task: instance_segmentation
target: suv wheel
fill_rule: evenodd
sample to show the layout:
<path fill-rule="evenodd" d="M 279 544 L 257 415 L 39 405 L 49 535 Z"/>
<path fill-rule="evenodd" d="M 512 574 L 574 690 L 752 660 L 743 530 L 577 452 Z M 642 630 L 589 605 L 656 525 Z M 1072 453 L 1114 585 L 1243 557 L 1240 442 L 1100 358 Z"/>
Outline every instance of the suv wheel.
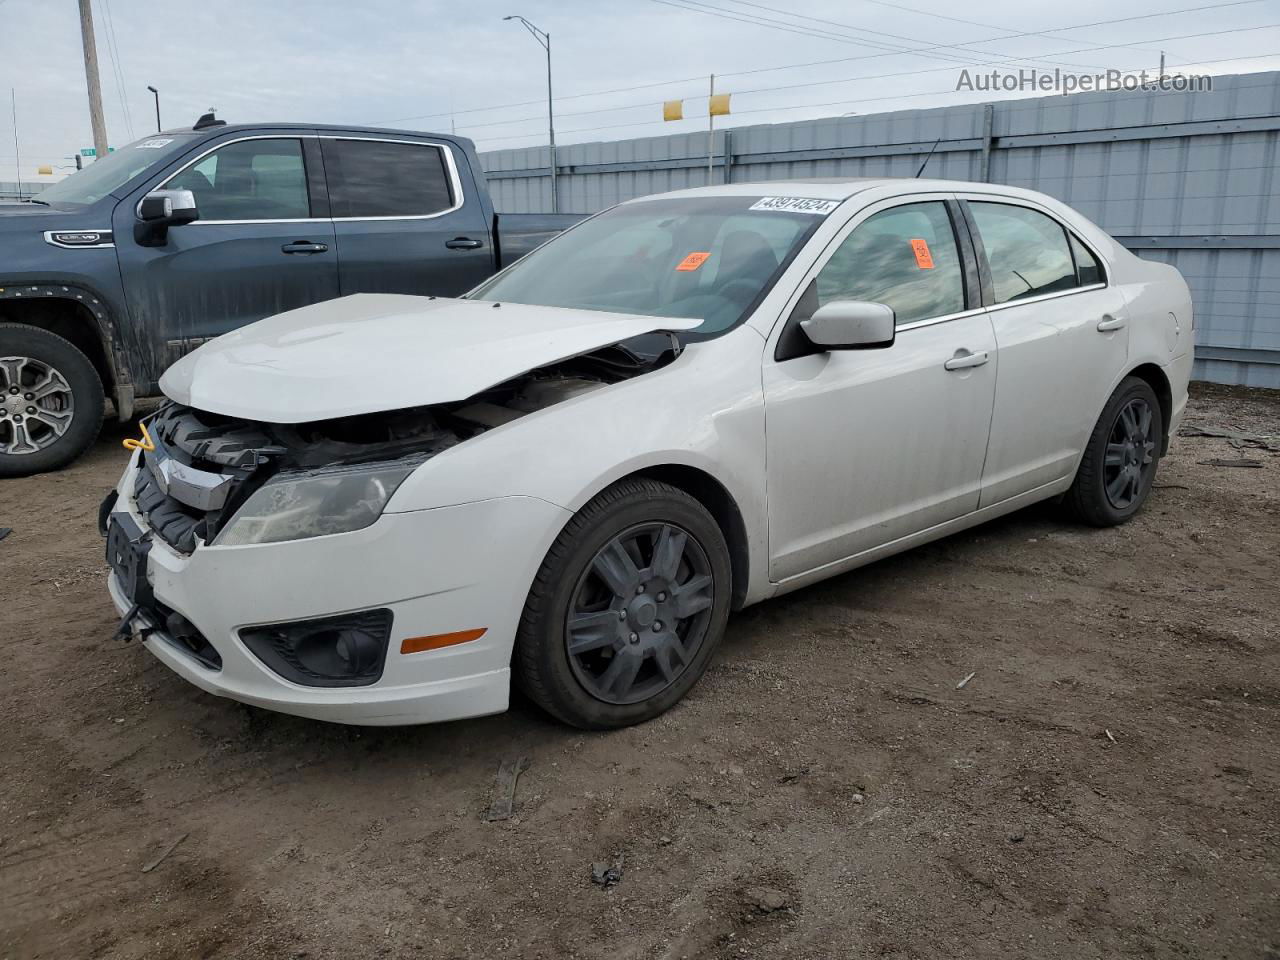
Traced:
<path fill-rule="evenodd" d="M 0 477 L 14 477 L 58 469 L 82 454 L 95 440 L 100 429 L 105 406 L 102 383 L 90 360 L 69 341 L 45 330 L 18 324 L 0 324 Z"/>
<path fill-rule="evenodd" d="M 592 500 L 568 523 L 548 553 L 530 591 L 518 633 L 513 665 L 517 679 L 528 696 L 551 714 L 572 725 L 590 729 L 618 728 L 652 719 L 678 702 L 701 677 L 726 626 L 731 594 L 731 570 L 727 544 L 715 520 L 697 500 L 678 489 L 649 479 L 621 481 Z"/>

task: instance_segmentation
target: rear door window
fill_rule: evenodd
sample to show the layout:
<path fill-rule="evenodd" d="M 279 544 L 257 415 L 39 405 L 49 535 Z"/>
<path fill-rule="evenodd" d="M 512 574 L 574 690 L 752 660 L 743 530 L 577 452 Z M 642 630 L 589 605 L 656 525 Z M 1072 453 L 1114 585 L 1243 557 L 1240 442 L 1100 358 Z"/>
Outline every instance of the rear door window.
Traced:
<path fill-rule="evenodd" d="M 444 213 L 457 203 L 442 147 L 433 145 L 367 140 L 321 139 L 332 214 L 333 218 L 361 218 L 423 216 Z"/>
<path fill-rule="evenodd" d="M 995 304 L 1072 289 L 1079 285 L 1066 231 L 1056 220 L 1035 210 L 1013 204 L 969 201 L 969 207 L 978 228 L 990 268 Z"/>

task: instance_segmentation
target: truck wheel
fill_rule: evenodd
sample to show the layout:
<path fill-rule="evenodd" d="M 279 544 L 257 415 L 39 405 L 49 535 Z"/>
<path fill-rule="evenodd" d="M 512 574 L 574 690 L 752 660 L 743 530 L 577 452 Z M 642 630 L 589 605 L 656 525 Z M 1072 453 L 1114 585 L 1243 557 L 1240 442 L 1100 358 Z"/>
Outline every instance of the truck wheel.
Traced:
<path fill-rule="evenodd" d="M 517 680 L 530 698 L 560 720 L 585 729 L 608 729 L 644 722 L 669 709 L 691 689 L 703 673 L 727 623 L 731 591 L 731 569 L 725 537 L 708 511 L 695 499 L 678 489 L 650 479 L 621 481 L 589 502 L 566 526 L 549 551 L 531 589 L 518 632 L 513 665 Z"/>
<path fill-rule="evenodd" d="M 0 477 L 22 476 L 61 468 L 83 453 L 95 440 L 101 427 L 105 404 L 102 383 L 90 360 L 68 340 L 42 329 L 19 324 L 0 324 Z"/>
<path fill-rule="evenodd" d="M 1161 444 L 1162 416 L 1159 401 L 1151 387 L 1139 377 L 1127 377 L 1117 388 L 1110 398 L 1091 435 L 1075 479 L 1065 498 L 1066 506 L 1079 520 L 1094 526 L 1114 526 L 1125 522 L 1138 512 L 1149 494 L 1157 471 Z"/>

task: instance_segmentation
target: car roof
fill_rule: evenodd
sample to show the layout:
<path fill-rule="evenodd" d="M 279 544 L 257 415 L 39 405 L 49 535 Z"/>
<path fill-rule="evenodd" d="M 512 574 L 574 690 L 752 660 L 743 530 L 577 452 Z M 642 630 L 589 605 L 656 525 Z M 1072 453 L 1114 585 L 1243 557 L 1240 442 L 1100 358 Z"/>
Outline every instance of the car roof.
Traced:
<path fill-rule="evenodd" d="M 896 193 L 928 193 L 945 192 L 984 193 L 1042 201 L 1049 198 L 1034 191 L 997 184 L 938 179 L 925 179 L 901 177 L 848 177 L 844 178 L 801 178 L 737 183 L 691 188 L 653 195 L 642 199 L 653 199 L 661 197 L 766 196 L 794 197 L 843 201 L 857 194 L 879 188 L 888 188 Z"/>

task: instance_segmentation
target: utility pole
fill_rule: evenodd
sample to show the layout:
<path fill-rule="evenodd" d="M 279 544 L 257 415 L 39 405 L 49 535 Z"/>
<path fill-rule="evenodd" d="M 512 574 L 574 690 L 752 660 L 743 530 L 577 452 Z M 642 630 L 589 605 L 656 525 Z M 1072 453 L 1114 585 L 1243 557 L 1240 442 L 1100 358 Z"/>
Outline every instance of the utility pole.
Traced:
<path fill-rule="evenodd" d="M 96 157 L 100 159 L 107 156 L 109 149 L 103 113 L 94 34 L 91 0 L 78 0 L 81 26 L 83 51 L 91 123 Z"/>
<path fill-rule="evenodd" d="M 550 35 L 537 27 L 521 15 L 512 15 L 503 17 L 503 21 L 518 20 L 546 51 L 547 65 L 548 114 L 550 159 L 549 165 L 552 213 L 558 212 L 558 202 L 556 178 L 557 161 L 554 130 L 551 47 Z"/>
<path fill-rule="evenodd" d="M 1160 55 L 1159 76 L 1162 81 L 1165 75 L 1165 51 L 1161 50 Z"/>

